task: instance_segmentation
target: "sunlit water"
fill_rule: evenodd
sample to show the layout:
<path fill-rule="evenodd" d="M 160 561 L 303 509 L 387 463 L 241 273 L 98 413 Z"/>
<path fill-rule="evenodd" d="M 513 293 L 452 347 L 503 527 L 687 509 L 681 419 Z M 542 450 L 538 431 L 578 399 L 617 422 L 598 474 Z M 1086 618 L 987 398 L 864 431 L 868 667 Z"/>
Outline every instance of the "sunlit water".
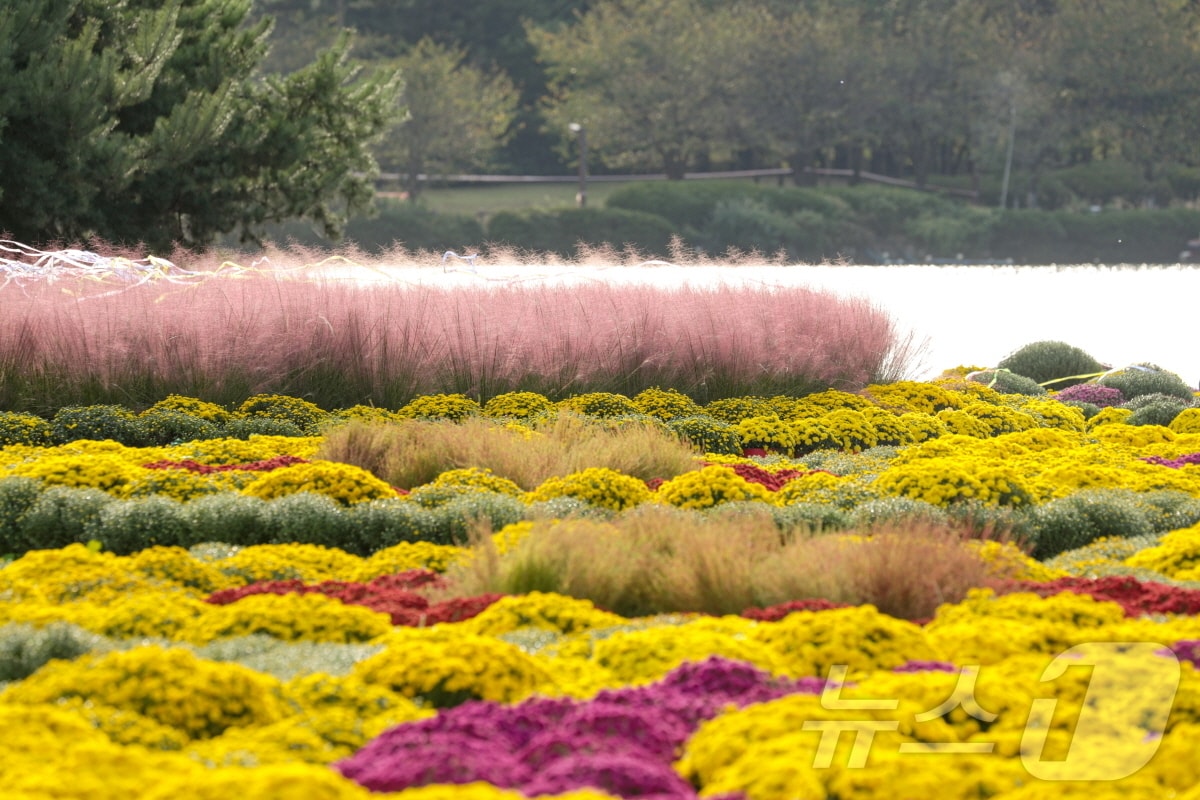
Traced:
<path fill-rule="evenodd" d="M 608 283 L 649 284 L 661 287 L 730 285 L 803 286 L 867 300 L 890 315 L 900 331 L 925 344 L 922 358 L 908 377 L 927 380 L 956 365 L 993 366 L 1014 350 L 1034 341 L 1055 340 L 1074 345 L 1114 368 L 1147 361 L 1179 374 L 1192 386 L 1200 376 L 1200 340 L 1194 320 L 1200 296 L 1200 266 L 1110 266 L 974 267 L 920 265 L 902 266 L 677 266 L 658 261 L 638 266 L 552 265 L 469 263 L 451 258 L 442 267 L 339 267 L 334 271 L 363 280 L 452 286 Z"/>

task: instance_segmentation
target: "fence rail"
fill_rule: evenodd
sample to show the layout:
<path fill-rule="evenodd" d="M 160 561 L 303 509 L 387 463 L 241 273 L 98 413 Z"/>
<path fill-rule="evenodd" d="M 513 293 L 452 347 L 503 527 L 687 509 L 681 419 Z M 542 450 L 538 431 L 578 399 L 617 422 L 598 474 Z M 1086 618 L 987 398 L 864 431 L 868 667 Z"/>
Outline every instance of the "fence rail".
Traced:
<path fill-rule="evenodd" d="M 923 187 L 913 181 L 870 172 L 828 168 L 805 168 L 804 172 L 839 183 L 849 183 L 855 180 L 860 181 L 947 194 L 974 200 L 979 198 L 974 190 L 928 184 Z M 579 175 L 503 175 L 481 174 L 417 174 L 417 180 L 421 182 L 452 183 L 516 184 L 578 183 Z M 792 177 L 796 172 L 789 168 L 760 169 L 685 173 L 684 179 L 689 180 L 774 177 L 782 179 Z M 667 176 L 662 173 L 604 175 L 587 175 L 587 183 L 667 180 Z M 376 176 L 376 183 L 394 183 L 402 181 L 407 177 L 404 173 L 386 172 Z"/>

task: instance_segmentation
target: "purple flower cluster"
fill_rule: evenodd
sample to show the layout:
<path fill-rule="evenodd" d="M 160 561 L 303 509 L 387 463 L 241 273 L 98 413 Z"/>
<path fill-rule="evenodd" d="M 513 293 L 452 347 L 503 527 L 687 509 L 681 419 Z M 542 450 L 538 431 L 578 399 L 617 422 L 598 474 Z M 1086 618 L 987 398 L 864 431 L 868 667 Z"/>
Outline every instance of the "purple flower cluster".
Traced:
<path fill-rule="evenodd" d="M 1141 460 L 1151 464 L 1159 465 L 1174 468 L 1179 468 L 1188 464 L 1200 464 L 1200 453 L 1189 453 L 1170 459 L 1159 456 L 1152 456 L 1142 457 Z"/>
<path fill-rule="evenodd" d="M 1161 651 L 1163 655 L 1174 654 L 1179 660 L 1191 662 L 1193 665 L 1200 666 L 1200 640 L 1181 640 L 1176 642 L 1165 651 Z"/>
<path fill-rule="evenodd" d="M 1126 401 L 1123 394 L 1118 388 L 1089 383 L 1071 386 L 1063 389 L 1054 397 L 1061 401 L 1072 401 L 1088 403 L 1102 408 L 1119 405 Z"/>
<path fill-rule="evenodd" d="M 530 795 L 557 794 L 590 786 L 621 797 L 661 800 L 695 800 L 695 791 L 671 768 L 683 744 L 699 724 L 732 705 L 740 707 L 797 693 L 820 693 L 825 683 L 817 678 L 779 679 L 749 664 L 714 657 L 681 665 L 656 684 L 603 691 L 589 702 L 555 698 L 535 698 L 514 706 L 475 701 L 442 711 L 435 717 L 394 727 L 334 766 L 344 775 L 375 792 L 397 791 L 420 785 L 482 781 Z"/>

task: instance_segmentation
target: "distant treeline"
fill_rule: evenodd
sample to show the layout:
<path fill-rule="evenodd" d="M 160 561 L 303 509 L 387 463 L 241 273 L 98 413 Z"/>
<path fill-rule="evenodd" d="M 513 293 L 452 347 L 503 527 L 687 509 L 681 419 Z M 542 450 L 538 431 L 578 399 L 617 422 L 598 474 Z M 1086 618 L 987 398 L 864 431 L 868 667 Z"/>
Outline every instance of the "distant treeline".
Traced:
<path fill-rule="evenodd" d="M 365 252 L 376 253 L 399 247 L 412 251 L 485 250 L 495 246 L 575 257 L 580 245 L 635 250 L 649 258 L 673 258 L 680 252 L 719 258 L 738 251 L 799 262 L 847 260 L 859 263 L 946 261 L 1011 261 L 1017 264 L 1137 263 L 1177 263 L 1188 241 L 1200 235 L 1200 209 L 1107 208 L 1095 211 L 984 208 L 930 193 L 878 186 L 827 188 L 759 186 L 749 183 L 690 181 L 636 183 L 613 192 L 604 207 L 500 212 L 483 221 L 466 215 L 438 214 L 422 206 L 399 201 L 380 201 L 378 215 L 349 220 L 346 239 Z M 268 231 L 277 243 L 289 241 L 311 247 L 335 247 L 302 224 L 288 224 Z"/>

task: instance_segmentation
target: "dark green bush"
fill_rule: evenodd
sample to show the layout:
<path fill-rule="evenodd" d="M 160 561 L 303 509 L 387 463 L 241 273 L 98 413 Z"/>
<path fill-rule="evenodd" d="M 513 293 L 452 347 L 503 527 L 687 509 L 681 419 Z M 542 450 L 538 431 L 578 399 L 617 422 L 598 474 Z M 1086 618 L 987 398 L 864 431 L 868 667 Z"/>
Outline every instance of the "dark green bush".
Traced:
<path fill-rule="evenodd" d="M 695 242 L 702 250 L 718 255 L 733 251 L 749 252 L 754 251 L 770 255 L 796 250 L 801 236 L 799 229 L 794 225 L 788 215 L 770 208 L 760 201 L 747 197 L 736 197 L 718 202 Z"/>
<path fill-rule="evenodd" d="M 801 502 L 782 507 L 773 507 L 771 511 L 777 526 L 784 535 L 803 535 L 811 533 L 838 531 L 850 528 L 852 524 L 850 513 L 832 504 L 811 502 Z"/>
<path fill-rule="evenodd" d="M 409 251 L 429 251 L 440 253 L 446 250 L 476 249 L 485 243 L 484 229 L 479 221 L 469 216 L 434 212 L 420 205 L 405 201 L 378 199 L 377 203 L 378 213 L 375 217 L 356 217 L 347 223 L 344 240 L 367 253 L 378 254 L 400 246 Z"/>
<path fill-rule="evenodd" d="M 948 516 L 945 510 L 928 502 L 905 497 L 890 497 L 869 500 L 859 504 L 849 511 L 851 522 L 856 529 L 868 528 L 878 524 L 915 522 L 939 524 L 948 522 Z"/>
<path fill-rule="evenodd" d="M 262 515 L 262 544 L 308 544 L 341 549 L 347 541 L 354 541 L 349 526 L 349 520 L 345 507 L 328 496 L 312 492 L 300 492 L 268 501 Z"/>
<path fill-rule="evenodd" d="M 295 423 L 285 419 L 265 417 L 248 417 L 232 419 L 223 426 L 224 435 L 230 438 L 247 439 L 254 435 L 297 437 L 304 436 L 305 432 Z"/>
<path fill-rule="evenodd" d="M 1118 537 L 1129 538 L 1151 535 L 1154 531 L 1151 512 L 1126 492 L 1119 490 L 1084 490 L 1029 508 L 1025 513 L 1033 544 L 1032 557 L 1043 559 L 1086 545 L 1101 537 Z"/>
<path fill-rule="evenodd" d="M 141 426 L 144 439 L 148 446 L 161 446 L 192 441 L 219 438 L 225 435 L 220 426 L 208 420 L 181 411 L 170 409 L 151 409 L 141 414 L 138 419 Z"/>
<path fill-rule="evenodd" d="M 1200 498 L 1196 498 L 1185 492 L 1176 490 L 1157 490 L 1149 492 L 1133 493 L 1140 504 L 1148 510 L 1151 523 L 1155 533 L 1163 533 L 1189 527 L 1200 521 Z"/>
<path fill-rule="evenodd" d="M 0 682 L 10 682 L 24 680 L 53 659 L 72 660 L 91 652 L 107 649 L 111 646 L 106 638 L 67 622 L 52 622 L 42 626 L 20 623 L 11 623 L 0 627 Z"/>
<path fill-rule="evenodd" d="M 220 543 L 233 546 L 245 546 L 264 543 L 264 515 L 268 504 L 260 499 L 230 491 L 198 497 L 184 504 L 184 517 L 187 523 L 186 538 L 180 545 L 187 547 L 208 543 Z"/>
<path fill-rule="evenodd" d="M 1009 354 L 998 363 L 997 367 L 1028 378 L 1039 384 L 1051 383 L 1050 388 L 1059 390 L 1086 382 L 1090 378 L 1074 376 L 1093 376 L 1105 370 L 1105 366 L 1082 349 L 1061 341 L 1046 340 L 1030 343 Z"/>
<path fill-rule="evenodd" d="M 111 503 L 101 508 L 93 526 L 89 530 L 90 538 L 100 541 L 104 549 L 120 555 L 128 555 L 153 546 L 179 546 L 188 542 L 188 522 L 181 503 L 173 499 L 159 495 L 153 495 L 148 497 Z"/>
<path fill-rule="evenodd" d="M 84 439 L 91 440 L 112 440 L 131 447 L 144 446 L 145 439 L 141 425 L 136 415 L 120 405 L 99 404 L 86 406 L 66 406 L 58 410 L 50 422 L 53 440 L 58 444 Z"/>
<path fill-rule="evenodd" d="M 1140 405 L 1124 422 L 1130 425 L 1155 425 L 1168 426 L 1186 406 L 1175 399 L 1164 399 Z"/>
<path fill-rule="evenodd" d="M 747 198 L 765 202 L 765 188 L 744 182 L 714 181 L 660 181 L 631 183 L 612 192 L 606 200 L 606 208 L 641 212 L 658 216 L 668 221 L 678 231 L 701 231 L 719 203 L 739 198 Z"/>
<path fill-rule="evenodd" d="M 18 537 L 21 517 L 32 507 L 43 490 L 41 481 L 27 477 L 13 476 L 0 479 L 0 556 L 14 554 L 25 549 L 21 546 Z"/>
<path fill-rule="evenodd" d="M 516 498 L 499 493 L 474 491 L 454 499 L 431 510 L 436 528 L 432 541 L 437 544 L 468 545 L 470 525 L 478 521 L 488 521 L 495 532 L 504 526 L 522 520 L 525 513 L 525 506 Z"/>
<path fill-rule="evenodd" d="M 971 375 L 970 380 L 987 385 L 999 392 L 1007 394 L 1018 394 L 1036 396 L 1046 394 L 1047 390 L 1032 379 L 1004 369 L 981 370 Z"/>
<path fill-rule="evenodd" d="M 706 414 L 673 419 L 667 422 L 667 426 L 679 436 L 686 439 L 698 450 L 703 453 L 731 455 L 739 455 L 743 452 L 740 438 L 731 425 Z"/>
<path fill-rule="evenodd" d="M 1099 406 L 1088 402 L 1075 400 L 1063 400 L 1064 405 L 1076 407 L 1083 411 L 1085 419 L 1090 419 L 1097 414 L 1101 410 Z"/>
<path fill-rule="evenodd" d="M 571 208 L 548 211 L 532 210 L 516 212 L 503 211 L 494 215 L 487 225 L 488 243 L 532 251 L 553 253 L 566 257 L 576 256 L 580 245 L 596 247 L 609 245 L 618 250 L 631 248 L 646 256 L 666 257 L 676 229 L 663 217 L 651 213 L 615 208 Z"/>
<path fill-rule="evenodd" d="M 989 225 L 986 249 L 991 256 L 999 258 L 1010 258 L 1019 263 L 1045 264 L 1058 262 L 1067 263 L 1080 261 L 1071 257 L 1071 246 L 1061 220 L 1061 214 L 1042 210 L 1025 209 L 1002 211 Z"/>
<path fill-rule="evenodd" d="M 44 490 L 18 521 L 12 549 L 17 553 L 39 549 L 58 549 L 74 543 L 86 543 L 94 538 L 93 531 L 103 509 L 111 504 L 123 502 L 98 489 L 55 486 Z"/>
<path fill-rule="evenodd" d="M 4 411 L 0 411 L 0 447 L 16 444 L 34 446 L 49 446 L 53 444 L 53 431 L 49 422 L 42 418 L 32 414 Z"/>
<path fill-rule="evenodd" d="M 385 498 L 356 504 L 347 511 L 349 536 L 343 549 L 361 556 L 365 556 L 402 542 L 432 541 L 438 536 L 440 521 L 432 510 L 419 504 L 397 498 Z"/>
<path fill-rule="evenodd" d="M 1054 171 L 1054 176 L 1072 191 L 1079 199 L 1091 204 L 1106 205 L 1118 199 L 1125 199 L 1135 202 L 1140 201 L 1148 189 L 1147 183 L 1140 169 L 1134 164 L 1118 159 L 1105 160 L 1079 164 Z"/>
<path fill-rule="evenodd" d="M 1143 363 L 1110 373 L 1098 379 L 1097 384 L 1118 388 L 1125 397 L 1127 403 L 1137 397 L 1152 394 L 1161 394 L 1179 398 L 1190 404 L 1194 401 L 1193 391 L 1180 376 L 1151 364 Z"/>
<path fill-rule="evenodd" d="M 952 503 L 946 510 L 948 520 L 950 524 L 963 530 L 967 536 L 985 538 L 1002 538 L 1007 537 L 1023 547 L 1027 547 L 1032 534 L 1026 518 L 1026 513 L 1011 506 L 997 506 L 972 499 Z"/>

